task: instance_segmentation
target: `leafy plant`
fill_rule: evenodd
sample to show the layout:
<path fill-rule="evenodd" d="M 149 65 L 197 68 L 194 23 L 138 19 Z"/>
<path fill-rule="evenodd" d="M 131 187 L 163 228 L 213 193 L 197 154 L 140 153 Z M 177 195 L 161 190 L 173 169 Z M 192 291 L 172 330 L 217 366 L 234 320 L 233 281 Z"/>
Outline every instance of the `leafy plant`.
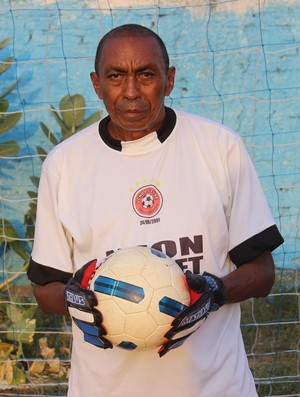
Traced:
<path fill-rule="evenodd" d="M 53 116 L 60 127 L 60 135 L 57 139 L 55 135 L 42 121 L 40 124 L 42 130 L 49 141 L 54 145 L 56 145 L 69 137 L 75 133 L 85 128 L 95 122 L 98 121 L 101 116 L 101 112 L 95 112 L 91 115 L 88 118 L 84 119 L 85 115 L 85 110 L 86 104 L 85 100 L 83 96 L 79 94 L 72 95 L 67 95 L 63 97 L 60 101 L 59 106 L 59 110 L 56 110 L 54 106 L 51 106 Z M 44 156 L 48 154 L 42 147 L 38 146 L 37 149 L 38 153 Z"/>
<path fill-rule="evenodd" d="M 7 339 L 11 341 L 19 342 L 19 344 L 24 343 L 32 343 L 35 331 L 36 321 L 33 317 L 36 307 L 29 305 L 30 306 L 23 305 L 11 304 L 6 306 L 6 314 L 10 322 L 10 326 L 7 332 Z"/>
<path fill-rule="evenodd" d="M 21 118 L 22 114 L 21 112 L 13 113 L 9 113 L 9 102 L 6 98 L 14 89 L 17 85 L 17 81 L 7 88 L 4 92 L 0 93 L 0 134 L 7 132 L 15 126 Z M 19 237 L 17 232 L 10 221 L 3 219 L 0 225 L 0 245 L 5 244 L 12 249 L 21 257 L 27 262 L 29 255 L 28 255 Z M 2 141 L 0 147 L 0 157 L 6 157 L 17 154 L 19 151 L 19 146 L 15 140 L 9 140 L 7 141 Z M 0 66 L 0 76 L 2 76 L 12 65 L 15 59 L 11 56 L 3 60 Z M 12 38 L 6 38 L 0 42 L 0 51 L 4 49 L 10 42 Z M 1 289 L 6 283 L 2 283 L 0 286 Z"/>
<path fill-rule="evenodd" d="M 33 317 L 36 308 L 34 305 L 28 306 L 21 304 L 9 302 L 5 303 L 3 302 L 0 307 L 1 314 L 5 316 L 4 320 L 6 333 L 6 342 L 0 342 L 0 385 L 22 384 L 26 384 L 26 376 L 24 368 L 20 363 L 24 356 L 23 351 L 23 344 L 29 344 L 33 341 L 33 337 L 35 333 L 36 320 Z M 20 303 L 23 299 L 17 299 Z"/>
<path fill-rule="evenodd" d="M 20 257 L 26 261 L 28 260 L 29 256 L 20 240 L 19 236 L 16 230 L 9 220 L 4 219 L 0 225 L 0 244 L 5 243 L 9 245 Z"/>
<path fill-rule="evenodd" d="M 23 350 L 31 349 L 32 342 L 36 342 L 36 327 L 40 327 L 44 317 L 35 314 L 36 306 L 23 304 L 24 296 L 20 297 L 13 302 L 0 304 L 0 322 L 6 328 L 5 341 L 0 341 L 0 384 L 11 389 L 12 385 L 19 385 L 17 389 L 28 382 L 27 376 L 31 379 L 44 377 L 48 379 L 66 379 L 68 368 L 63 365 L 61 359 L 55 356 L 55 349 L 42 346 L 39 339 L 40 351 L 39 353 L 42 357 L 42 361 L 34 361 L 27 372 L 25 367 L 20 365 L 24 356 Z M 78 93 L 72 96 L 66 95 L 61 99 L 58 110 L 51 106 L 52 113 L 59 127 L 59 132 L 54 133 L 42 122 L 40 123 L 41 129 L 50 144 L 54 146 L 61 142 L 75 133 L 100 119 L 102 113 L 98 111 L 86 118 L 86 105 L 84 97 Z M 9 220 L 4 219 L 0 224 L 0 244 L 10 248 L 21 258 L 25 261 L 22 269 L 0 284 L 0 288 L 3 292 L 8 291 L 10 297 L 13 290 L 12 285 L 15 279 L 25 272 L 28 266 L 30 254 L 30 246 L 22 241 L 18 232 Z M 26 238 L 32 239 L 34 235 L 37 202 L 37 189 L 39 184 L 39 177 L 32 176 L 30 179 L 36 190 L 27 192 L 31 199 L 23 224 L 25 228 L 24 233 Z M 19 121 L 22 113 L 15 113 L 7 116 L 3 113 L 8 111 L 9 103 L 4 97 L 16 87 L 14 83 L 0 98 L 0 112 L 4 114 L 0 116 L 0 133 L 7 131 Z M 6 141 L 0 149 L 0 156 L 6 156 L 15 154 L 20 150 L 16 141 Z M 37 146 L 36 150 L 42 162 L 47 155 L 47 151 L 41 146 Z M 1 74 L 7 69 L 9 62 L 13 62 L 13 58 L 6 58 L 5 66 L 0 69 Z M 9 40 L 0 43 L 0 49 L 8 44 Z M 36 368 L 36 363 L 43 364 L 40 368 Z M 51 355 L 44 356 L 45 351 Z"/>
<path fill-rule="evenodd" d="M 13 90 L 16 86 L 18 82 L 16 82 L 10 86 L 10 87 L 0 94 L 0 135 L 8 131 L 14 127 L 18 122 L 22 116 L 22 112 L 19 112 L 8 114 L 9 108 L 9 102 L 6 98 Z M 10 140 L 8 141 L 1 142 L 0 151 L 0 156 L 5 157 L 19 153 L 19 146 L 15 140 Z M 2 61 L 2 63 L 0 66 L 0 76 L 6 72 L 12 65 L 14 58 L 10 56 Z M 0 51 L 7 46 L 11 40 L 11 38 L 6 38 L 0 42 Z"/>

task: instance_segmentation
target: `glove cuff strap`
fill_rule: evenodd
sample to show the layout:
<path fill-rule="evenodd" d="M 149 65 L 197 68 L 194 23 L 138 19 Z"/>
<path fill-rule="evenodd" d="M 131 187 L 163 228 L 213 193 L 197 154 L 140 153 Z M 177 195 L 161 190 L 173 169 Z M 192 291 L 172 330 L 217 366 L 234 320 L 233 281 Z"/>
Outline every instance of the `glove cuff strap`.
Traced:
<path fill-rule="evenodd" d="M 226 303 L 227 299 L 227 292 L 223 282 L 221 279 L 214 275 L 206 272 L 204 272 L 203 275 L 208 283 L 210 288 L 213 293 L 215 302 L 219 307 L 223 306 Z"/>

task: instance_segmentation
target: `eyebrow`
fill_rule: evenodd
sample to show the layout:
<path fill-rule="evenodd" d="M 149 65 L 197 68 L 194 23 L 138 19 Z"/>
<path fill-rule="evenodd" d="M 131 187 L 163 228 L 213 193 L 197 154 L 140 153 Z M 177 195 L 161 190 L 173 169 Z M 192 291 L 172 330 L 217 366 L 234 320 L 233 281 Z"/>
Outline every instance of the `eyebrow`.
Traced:
<path fill-rule="evenodd" d="M 140 73 L 150 69 L 153 70 L 157 69 L 152 65 L 154 64 L 148 64 L 150 65 L 145 65 L 137 68 L 135 69 L 134 70 L 135 73 Z M 120 67 L 116 66 L 112 66 L 107 69 L 107 72 L 112 72 L 112 71 L 120 73 L 126 73 L 127 71 L 127 69 Z"/>

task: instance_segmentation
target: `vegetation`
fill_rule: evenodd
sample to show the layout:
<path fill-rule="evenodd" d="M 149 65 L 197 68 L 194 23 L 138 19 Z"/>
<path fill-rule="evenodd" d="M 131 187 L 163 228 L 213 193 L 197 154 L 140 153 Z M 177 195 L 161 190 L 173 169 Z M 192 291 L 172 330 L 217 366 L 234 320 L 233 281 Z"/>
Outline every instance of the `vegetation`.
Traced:
<path fill-rule="evenodd" d="M 19 112 L 9 113 L 9 109 L 10 105 L 7 96 L 17 87 L 17 81 L 11 85 L 4 91 L 0 93 L 0 133 L 1 135 L 12 129 L 19 121 L 23 113 Z M 9 244 L 16 253 L 26 261 L 27 260 L 27 256 L 20 241 L 17 233 L 10 221 L 4 219 L 0 225 L 0 244 L 5 243 Z M 15 140 L 1 141 L 0 150 L 0 157 L 6 157 L 18 154 L 20 148 Z M 1 81 L 4 81 L 4 74 L 12 65 L 14 61 L 14 57 L 6 57 L 0 65 L 0 77 Z M 6 38 L 0 42 L 0 51 L 4 49 L 10 42 L 12 38 Z"/>
<path fill-rule="evenodd" d="M 22 112 L 9 113 L 9 102 L 6 98 L 15 88 L 17 86 L 17 82 L 7 88 L 4 92 L 0 93 L 0 135 L 12 129 L 18 122 L 22 116 Z M 1 142 L 0 151 L 0 157 L 15 155 L 19 152 L 19 146 L 15 140 L 11 140 L 7 141 Z M 14 57 L 8 57 L 2 61 L 2 63 L 0 66 L 0 78 L 12 65 L 14 61 Z M 8 38 L 0 42 L 0 51 L 4 49 L 10 42 L 12 38 Z"/>
<path fill-rule="evenodd" d="M 300 386 L 298 377 L 299 371 L 299 337 L 300 333 L 299 312 L 299 298 L 295 291 L 295 287 L 299 282 L 297 270 L 287 270 L 282 277 L 278 275 L 270 296 L 266 298 L 249 300 L 242 303 L 242 331 L 250 366 L 256 381 L 259 396 L 296 396 L 300 395 Z"/>
<path fill-rule="evenodd" d="M 22 277 L 28 266 L 31 249 L 31 245 L 23 241 L 10 220 L 3 219 L 0 225 L 0 247 L 5 252 L 12 250 L 22 264 L 20 270 L 15 272 L 14 275 L 0 283 L 0 338 L 0 389 L 7 387 L 8 395 L 24 393 L 31 394 L 35 388 L 32 384 L 45 384 L 44 391 L 52 393 L 65 391 L 69 368 L 70 345 L 71 341 L 70 322 L 59 316 L 49 316 L 36 307 L 30 283 L 26 278 L 16 285 L 15 280 Z M 40 124 L 41 130 L 45 136 L 49 147 L 56 145 L 87 126 L 99 120 L 101 116 L 100 112 L 95 112 L 86 118 L 86 105 L 84 97 L 79 94 L 65 96 L 61 99 L 58 110 L 51 106 L 51 112 L 58 125 L 58 132 L 52 132 L 42 121 Z M 15 126 L 21 117 L 19 112 L 8 114 L 9 102 L 6 96 L 16 87 L 17 82 L 8 88 L 0 97 L 0 133 L 7 132 Z M 29 177 L 36 190 L 28 191 L 30 201 L 23 223 L 25 236 L 28 241 L 33 238 L 36 215 L 36 192 L 39 182 L 39 177 Z M 15 140 L 1 142 L 0 151 L 0 156 L 5 157 L 18 154 L 20 148 Z M 36 150 L 42 162 L 49 153 L 41 146 L 37 146 Z M 13 57 L 8 57 L 0 69 L 0 74 L 4 73 L 13 61 Z M 0 50 L 11 41 L 7 39 L 0 43 Z"/>
<path fill-rule="evenodd" d="M 296 271 L 290 271 L 284 278 L 286 286 L 277 296 L 280 280 L 277 280 L 269 298 L 248 300 L 242 303 L 242 330 L 250 365 L 257 383 L 258 396 L 295 396 L 300 394 L 300 386 L 298 381 L 293 382 L 293 375 L 297 376 L 298 371 L 299 354 L 297 350 L 299 334 L 298 310 L 299 312 L 298 300 L 292 293 L 290 286 L 295 285 L 297 275 Z M 49 396 L 66 395 L 66 384 L 69 373 L 69 355 L 71 338 L 69 324 L 63 324 L 58 316 L 47 316 L 38 309 L 35 313 L 37 323 L 36 332 L 33 336 L 33 343 L 26 346 L 22 359 L 16 360 L 17 352 L 17 343 L 13 352 L 10 342 L 0 342 L 0 351 L 6 349 L 11 351 L 7 356 L 11 363 L 17 364 L 8 366 L 6 370 L 10 368 L 19 368 L 19 370 L 14 369 L 15 376 L 10 393 L 14 394 L 31 395 L 37 393 Z M 4 308 L 0 309 L 0 324 L 2 320 Z M 3 383 L 0 370 L 0 384 Z M 3 396 L 12 395 L 4 392 Z M 50 334 L 52 330 L 56 330 L 54 334 Z"/>

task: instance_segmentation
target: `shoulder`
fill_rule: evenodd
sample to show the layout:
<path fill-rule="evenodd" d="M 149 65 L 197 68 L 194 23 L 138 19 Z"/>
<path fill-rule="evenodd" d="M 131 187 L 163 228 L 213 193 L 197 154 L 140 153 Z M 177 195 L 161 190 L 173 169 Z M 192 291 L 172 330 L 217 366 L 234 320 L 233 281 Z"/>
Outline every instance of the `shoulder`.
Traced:
<path fill-rule="evenodd" d="M 80 131 L 75 133 L 71 136 L 54 147 L 49 154 L 48 157 L 50 157 L 54 155 L 58 152 L 66 150 L 72 150 L 72 149 L 77 147 L 86 142 L 90 142 L 91 137 L 94 136 L 99 137 L 99 122 L 97 122 Z"/>
<path fill-rule="evenodd" d="M 181 111 L 175 110 L 177 118 L 178 125 L 183 126 L 189 126 L 193 128 L 199 129 L 199 132 L 208 130 L 217 134 L 223 134 L 231 136 L 235 139 L 235 138 L 239 137 L 238 133 L 233 130 L 229 127 L 216 121 L 197 115 Z"/>
<path fill-rule="evenodd" d="M 229 148 L 237 143 L 243 143 L 240 135 L 229 127 L 218 122 L 201 116 L 175 110 L 177 119 L 176 127 L 178 134 L 182 136 L 184 140 L 189 136 L 197 142 L 201 143 L 201 146 L 210 145 L 215 145 L 218 147 L 225 147 Z"/>
<path fill-rule="evenodd" d="M 97 141 L 100 141 L 99 136 L 99 122 L 97 122 L 71 136 L 57 145 L 50 151 L 45 160 L 43 164 L 43 169 L 51 168 L 52 163 L 59 163 L 66 159 L 69 161 L 75 160 L 77 156 L 86 155 L 88 152 L 90 147 L 93 147 Z"/>

